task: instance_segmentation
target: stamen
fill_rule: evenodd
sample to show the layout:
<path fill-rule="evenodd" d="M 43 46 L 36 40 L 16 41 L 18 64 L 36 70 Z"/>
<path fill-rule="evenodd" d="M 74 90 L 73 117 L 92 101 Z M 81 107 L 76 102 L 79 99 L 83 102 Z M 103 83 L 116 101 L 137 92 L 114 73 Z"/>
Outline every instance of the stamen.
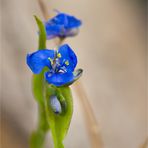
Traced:
<path fill-rule="evenodd" d="M 58 58 L 61 58 L 61 54 L 59 52 L 57 55 Z"/>
<path fill-rule="evenodd" d="M 69 65 L 69 61 L 68 60 L 64 63 L 68 66 Z"/>
<path fill-rule="evenodd" d="M 52 67 L 55 72 L 56 70 L 59 65 L 59 61 L 56 57 L 53 61 Z"/>
<path fill-rule="evenodd" d="M 67 70 L 65 66 L 60 67 L 60 70 L 64 71 L 62 72 L 67 72 Z"/>
<path fill-rule="evenodd" d="M 48 60 L 50 60 L 51 64 L 52 65 L 53 65 L 53 61 L 49 56 Z"/>

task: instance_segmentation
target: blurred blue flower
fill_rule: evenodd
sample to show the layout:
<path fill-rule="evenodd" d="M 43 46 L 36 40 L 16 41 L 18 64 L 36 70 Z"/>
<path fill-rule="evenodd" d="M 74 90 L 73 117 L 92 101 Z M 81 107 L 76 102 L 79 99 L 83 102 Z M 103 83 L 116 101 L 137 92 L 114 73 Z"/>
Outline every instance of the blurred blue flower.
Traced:
<path fill-rule="evenodd" d="M 65 38 L 65 37 L 69 36 L 73 36 L 77 35 L 79 30 L 78 29 L 82 23 L 80 23 L 82 22 L 73 16 L 63 13 L 58 13 L 56 16 L 51 19 L 48 20 L 45 24 L 47 39 L 51 39 L 55 37 Z"/>
<path fill-rule="evenodd" d="M 47 49 L 39 50 L 31 54 L 28 54 L 27 57 L 27 63 L 30 68 L 34 74 L 39 74 L 45 66 L 49 68 L 49 71 L 45 72 L 45 78 L 49 84 L 52 84 L 56 86 L 70 85 L 71 84 L 80 77 L 82 73 L 82 69 L 79 69 L 75 71 L 74 70 L 77 64 L 77 58 L 75 54 L 71 48 L 66 44 L 61 46 L 60 46 L 58 50 L 51 50 Z"/>

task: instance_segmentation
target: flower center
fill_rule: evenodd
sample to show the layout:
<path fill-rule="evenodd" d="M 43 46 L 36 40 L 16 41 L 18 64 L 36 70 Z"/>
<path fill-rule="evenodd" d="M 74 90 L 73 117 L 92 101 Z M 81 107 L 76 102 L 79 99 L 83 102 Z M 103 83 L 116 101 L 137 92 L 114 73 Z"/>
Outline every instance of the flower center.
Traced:
<path fill-rule="evenodd" d="M 57 53 L 54 59 L 48 58 L 51 64 L 52 68 L 50 71 L 53 73 L 63 73 L 67 72 L 67 70 L 66 66 L 70 65 L 69 64 L 69 61 L 64 59 L 62 62 L 60 61 L 61 55 L 60 53 Z"/>

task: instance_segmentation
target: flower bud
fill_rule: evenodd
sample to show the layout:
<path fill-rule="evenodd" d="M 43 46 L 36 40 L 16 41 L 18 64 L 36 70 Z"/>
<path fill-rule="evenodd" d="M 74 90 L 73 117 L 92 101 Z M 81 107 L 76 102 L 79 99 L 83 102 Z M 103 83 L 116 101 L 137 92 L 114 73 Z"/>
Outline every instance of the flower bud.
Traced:
<path fill-rule="evenodd" d="M 56 114 L 61 114 L 62 112 L 62 108 L 59 100 L 58 100 L 57 96 L 53 95 L 54 96 L 50 96 L 50 105 L 52 109 L 52 111 Z"/>

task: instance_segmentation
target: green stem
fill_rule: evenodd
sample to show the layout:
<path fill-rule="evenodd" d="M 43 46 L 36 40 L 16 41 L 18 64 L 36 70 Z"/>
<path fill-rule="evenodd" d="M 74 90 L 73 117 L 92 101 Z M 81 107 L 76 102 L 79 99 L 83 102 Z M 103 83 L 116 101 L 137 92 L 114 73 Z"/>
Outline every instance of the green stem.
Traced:
<path fill-rule="evenodd" d="M 32 133 L 30 141 L 30 148 L 42 148 L 44 147 L 44 143 L 47 131 L 48 131 L 49 127 L 47 123 L 46 118 L 45 110 L 44 106 L 40 105 L 37 107 L 39 108 L 38 111 L 38 126 L 36 131 Z"/>
<path fill-rule="evenodd" d="M 60 141 L 55 138 L 54 139 L 54 148 L 64 148 L 63 142 L 62 144 L 61 142 L 62 141 Z"/>

